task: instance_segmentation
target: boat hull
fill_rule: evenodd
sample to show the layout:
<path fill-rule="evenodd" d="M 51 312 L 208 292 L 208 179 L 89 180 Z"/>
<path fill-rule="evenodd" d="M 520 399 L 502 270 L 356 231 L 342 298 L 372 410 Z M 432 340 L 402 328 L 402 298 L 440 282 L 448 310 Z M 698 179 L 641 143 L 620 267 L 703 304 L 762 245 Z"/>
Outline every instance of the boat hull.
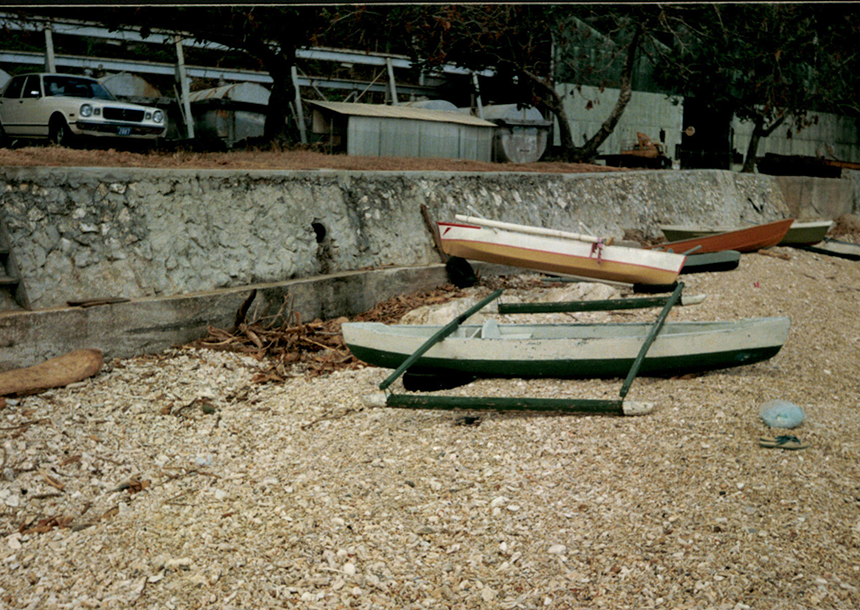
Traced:
<path fill-rule="evenodd" d="M 803 246 L 800 248 L 816 253 L 856 261 L 860 260 L 860 244 L 831 239 L 826 239 L 813 245 Z"/>
<path fill-rule="evenodd" d="M 740 252 L 732 250 L 719 251 L 721 252 L 701 254 L 692 254 L 687 256 L 687 259 L 681 273 L 684 274 L 733 270 L 739 266 Z"/>
<path fill-rule="evenodd" d="M 791 226 L 782 240 L 778 245 L 791 246 L 799 246 L 816 244 L 822 241 L 834 223 L 833 221 L 822 221 L 800 222 L 795 221 Z"/>
<path fill-rule="evenodd" d="M 735 230 L 728 230 L 682 227 L 674 225 L 667 225 L 660 227 L 669 243 L 654 245 L 653 249 L 677 252 L 688 252 L 696 247 L 695 254 L 711 253 L 726 250 L 734 250 L 740 252 L 750 252 L 777 245 L 782 241 L 795 219 L 782 220 Z"/>
<path fill-rule="evenodd" d="M 443 251 L 450 256 L 518 267 L 549 273 L 575 276 L 628 283 L 669 285 L 675 282 L 686 259 L 682 254 L 667 258 L 666 254 L 640 249 L 598 244 L 563 238 L 534 235 L 472 225 L 440 222 L 438 225 Z"/>
<path fill-rule="evenodd" d="M 416 373 L 465 373 L 480 377 L 615 378 L 627 375 L 652 325 L 648 324 L 500 325 L 501 337 L 483 337 L 481 326 L 463 325 L 453 334 L 429 349 L 409 370 Z M 649 376 L 672 376 L 750 364 L 771 358 L 779 352 L 788 335 L 790 323 L 787 317 L 744 319 L 734 322 L 684 322 L 666 323 L 644 359 L 639 374 Z M 354 356 L 365 363 L 386 368 L 397 368 L 434 333 L 439 330 L 439 326 L 386 325 L 378 323 L 348 323 L 343 325 L 344 340 Z"/>

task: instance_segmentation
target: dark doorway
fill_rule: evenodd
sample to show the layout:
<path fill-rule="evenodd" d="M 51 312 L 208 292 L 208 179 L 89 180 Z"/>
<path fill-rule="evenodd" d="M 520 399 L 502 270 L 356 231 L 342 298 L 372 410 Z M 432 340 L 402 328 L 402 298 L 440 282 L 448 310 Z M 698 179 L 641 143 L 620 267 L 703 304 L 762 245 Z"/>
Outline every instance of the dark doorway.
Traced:
<path fill-rule="evenodd" d="M 720 169 L 731 170 L 732 164 L 731 111 L 716 111 L 705 103 L 687 97 L 684 101 L 682 141 L 677 156 L 680 161 L 681 168 L 693 169 L 698 168 Z"/>

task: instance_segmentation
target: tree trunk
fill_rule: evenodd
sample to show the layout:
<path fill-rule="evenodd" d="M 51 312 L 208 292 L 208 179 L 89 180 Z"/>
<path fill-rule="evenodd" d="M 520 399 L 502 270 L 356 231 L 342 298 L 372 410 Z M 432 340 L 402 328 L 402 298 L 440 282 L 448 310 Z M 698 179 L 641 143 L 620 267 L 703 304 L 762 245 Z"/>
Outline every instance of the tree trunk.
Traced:
<path fill-rule="evenodd" d="M 556 89 L 553 83 L 546 82 L 535 74 L 524 69 L 523 74 L 532 81 L 536 88 L 543 92 L 541 99 L 546 106 L 556 116 L 559 132 L 560 142 L 563 156 L 566 161 L 574 161 L 573 155 L 576 149 L 568 116 L 564 107 L 563 98 Z"/>
<path fill-rule="evenodd" d="M 638 26 L 628 47 L 625 65 L 621 75 L 620 90 L 618 99 L 610 114 L 595 134 L 580 148 L 575 152 L 581 162 L 591 162 L 597 156 L 599 148 L 603 143 L 613 132 L 632 96 L 632 79 L 636 57 L 642 32 Z"/>
<path fill-rule="evenodd" d="M 754 128 L 747 150 L 744 163 L 740 173 L 753 173 L 755 169 L 757 156 L 757 150 L 761 139 L 767 137 L 778 127 L 785 121 L 785 114 L 774 121 L 769 127 L 764 128 L 764 116 L 757 116 L 754 121 Z"/>
<path fill-rule="evenodd" d="M 292 82 L 291 69 L 295 61 L 295 46 L 286 42 L 282 42 L 282 47 L 278 50 L 273 49 L 264 42 L 251 41 L 248 50 L 252 55 L 261 58 L 263 64 L 273 81 L 269 99 L 264 127 L 264 138 L 270 142 L 281 141 L 295 141 L 295 137 L 290 137 L 287 125 L 289 114 L 290 102 L 295 98 L 295 90 Z"/>

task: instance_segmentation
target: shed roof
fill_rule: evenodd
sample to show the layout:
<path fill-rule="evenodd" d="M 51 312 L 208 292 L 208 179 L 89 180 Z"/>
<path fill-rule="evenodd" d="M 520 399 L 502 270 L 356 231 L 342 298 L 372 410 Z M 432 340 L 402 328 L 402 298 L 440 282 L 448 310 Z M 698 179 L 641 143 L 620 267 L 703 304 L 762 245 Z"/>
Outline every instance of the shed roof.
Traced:
<path fill-rule="evenodd" d="M 309 101 L 308 103 L 342 115 L 417 120 L 452 123 L 481 127 L 496 127 L 493 123 L 457 111 L 435 110 L 403 106 L 334 102 Z"/>
<path fill-rule="evenodd" d="M 269 90 L 261 85 L 254 83 L 233 83 L 214 88 L 196 91 L 189 94 L 188 98 L 191 103 L 200 102 L 210 100 L 229 100 L 235 102 L 239 102 L 267 106 L 270 94 Z"/>

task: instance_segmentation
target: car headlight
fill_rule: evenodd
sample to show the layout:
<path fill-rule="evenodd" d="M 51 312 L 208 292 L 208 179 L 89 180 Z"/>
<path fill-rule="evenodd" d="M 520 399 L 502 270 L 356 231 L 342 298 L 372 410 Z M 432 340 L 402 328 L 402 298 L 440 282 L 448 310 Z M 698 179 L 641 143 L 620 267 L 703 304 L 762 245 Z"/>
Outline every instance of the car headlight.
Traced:
<path fill-rule="evenodd" d="M 156 110 L 153 114 L 152 119 L 157 123 L 162 123 L 164 119 L 164 113 L 160 110 Z"/>
<path fill-rule="evenodd" d="M 97 107 L 93 110 L 94 117 L 95 116 L 100 116 L 101 114 L 101 109 Z"/>
<path fill-rule="evenodd" d="M 146 112 L 145 115 L 145 120 L 147 120 L 147 121 L 152 119 L 152 113 L 150 112 Z"/>
<path fill-rule="evenodd" d="M 92 116 L 93 112 L 93 107 L 89 104 L 83 104 L 80 108 L 80 115 L 84 117 L 88 117 Z"/>

